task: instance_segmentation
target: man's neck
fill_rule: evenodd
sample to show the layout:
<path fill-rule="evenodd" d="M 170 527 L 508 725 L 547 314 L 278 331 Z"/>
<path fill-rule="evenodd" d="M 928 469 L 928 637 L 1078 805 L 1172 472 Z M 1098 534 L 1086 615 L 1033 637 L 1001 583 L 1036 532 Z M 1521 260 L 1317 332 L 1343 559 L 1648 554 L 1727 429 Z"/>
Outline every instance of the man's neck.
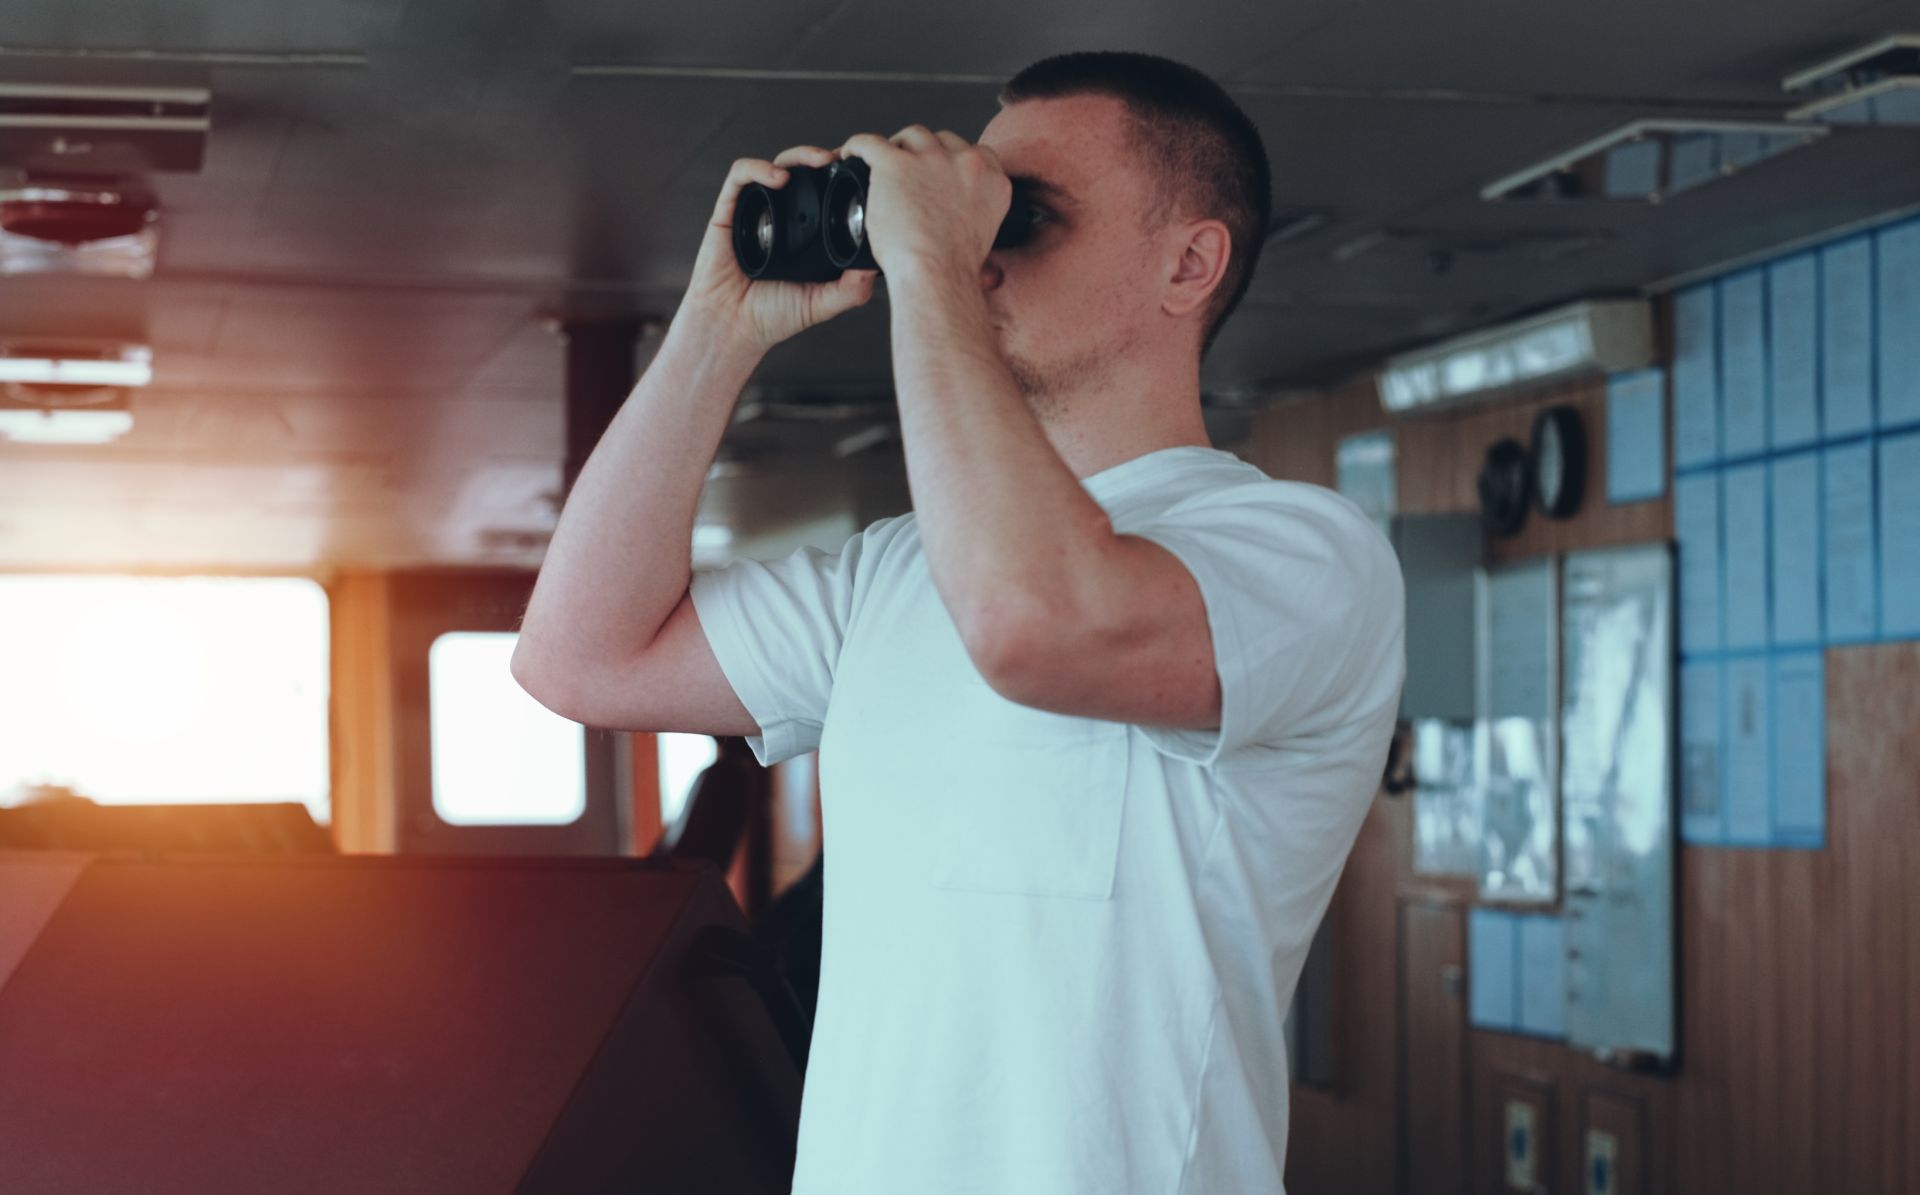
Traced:
<path fill-rule="evenodd" d="M 1055 418 L 1041 420 L 1048 441 L 1079 480 L 1154 451 L 1183 445 L 1212 446 L 1201 413 L 1197 378 L 1189 377 L 1183 387 L 1169 379 L 1168 389 L 1156 390 L 1150 386 L 1120 395 L 1110 391 L 1081 393 L 1055 405 Z M 1182 388 L 1187 394 L 1175 397 Z"/>

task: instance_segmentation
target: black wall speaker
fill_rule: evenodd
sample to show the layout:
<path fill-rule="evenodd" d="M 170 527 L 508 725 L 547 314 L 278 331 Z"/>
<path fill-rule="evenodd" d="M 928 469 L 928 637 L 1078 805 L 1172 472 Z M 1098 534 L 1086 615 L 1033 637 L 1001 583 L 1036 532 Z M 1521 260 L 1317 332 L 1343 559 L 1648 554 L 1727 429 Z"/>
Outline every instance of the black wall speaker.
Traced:
<path fill-rule="evenodd" d="M 794 1154 L 805 1029 L 766 976 L 733 900 L 711 867 L 645 860 L 496 860 L 297 857 L 171 861 L 101 858 L 75 863 L 51 892 L 52 856 L 0 856 L 0 905 L 41 910 L 32 926 L 0 912 L 0 1189 L 9 1192 L 140 1192 L 787 1192 Z"/>

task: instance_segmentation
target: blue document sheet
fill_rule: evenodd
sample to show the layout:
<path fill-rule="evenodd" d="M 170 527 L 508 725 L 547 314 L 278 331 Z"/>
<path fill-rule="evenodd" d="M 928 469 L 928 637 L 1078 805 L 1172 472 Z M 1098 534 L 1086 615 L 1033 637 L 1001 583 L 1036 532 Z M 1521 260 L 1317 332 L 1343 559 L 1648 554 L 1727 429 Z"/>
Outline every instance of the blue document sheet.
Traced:
<path fill-rule="evenodd" d="M 1518 919 L 1519 979 L 1519 1001 L 1517 1027 L 1523 1032 L 1560 1039 L 1566 1035 L 1567 971 L 1567 945 L 1564 923 L 1560 917 L 1523 916 Z"/>
<path fill-rule="evenodd" d="M 1828 643 L 1860 642 L 1874 639 L 1878 630 L 1878 588 L 1873 445 L 1863 441 L 1827 449 L 1823 454 L 1823 608 Z"/>
<path fill-rule="evenodd" d="M 1501 911 L 1473 907 L 1469 911 L 1468 930 L 1470 1023 L 1476 1027 L 1509 1031 L 1518 1023 L 1518 1002 L 1516 962 L 1518 952 L 1516 916 Z"/>
<path fill-rule="evenodd" d="M 1680 800 L 1682 837 L 1691 844 L 1714 845 L 1724 839 L 1724 821 L 1721 808 L 1722 664 L 1717 659 L 1685 663 L 1680 670 Z"/>
<path fill-rule="evenodd" d="M 1674 417 L 1674 468 L 1680 470 L 1716 462 L 1720 455 L 1719 426 L 1719 393 L 1717 351 L 1717 288 L 1710 283 L 1677 293 L 1674 300 L 1674 332 L 1673 393 Z"/>
<path fill-rule="evenodd" d="M 1722 419 L 1721 452 L 1723 460 L 1750 457 L 1766 451 L 1769 442 L 1767 376 L 1765 271 L 1757 269 L 1726 278 L 1720 284 L 1720 382 Z"/>
<path fill-rule="evenodd" d="M 1665 457 L 1664 372 L 1655 368 L 1610 377 L 1607 392 L 1607 494 L 1609 503 L 1620 504 L 1659 498 L 1665 491 L 1666 465 Z"/>
<path fill-rule="evenodd" d="M 1820 434 L 1817 398 L 1818 322 L 1818 260 L 1813 254 L 1804 254 L 1775 263 L 1768 268 L 1769 354 L 1770 365 L 1771 443 L 1775 451 L 1815 444 Z"/>
<path fill-rule="evenodd" d="M 1881 584 L 1881 634 L 1884 639 L 1920 639 L 1920 432 L 1879 439 L 1879 564 Z"/>
<path fill-rule="evenodd" d="M 1809 452 L 1772 459 L 1769 463 L 1772 601 L 1772 644 L 1815 646 L 1823 641 L 1823 627 L 1820 609 L 1820 544 L 1821 508 L 1820 459 L 1818 453 Z"/>
<path fill-rule="evenodd" d="M 1885 429 L 1920 423 L 1920 221 L 1911 221 L 1877 234 L 1877 263 L 1878 425 Z"/>
<path fill-rule="evenodd" d="M 1777 655 L 1774 659 L 1772 712 L 1775 733 L 1774 754 L 1776 784 L 1774 838 L 1777 845 L 1824 847 L 1826 834 L 1826 742 L 1824 653 L 1816 651 Z"/>
<path fill-rule="evenodd" d="M 1873 403 L 1873 241 L 1863 237 L 1824 248 L 1821 253 L 1822 399 L 1823 436 L 1832 439 L 1868 432 L 1874 426 Z"/>
<path fill-rule="evenodd" d="M 1726 842 L 1737 845 L 1766 845 L 1771 841 L 1772 769 L 1772 742 L 1770 708 L 1770 661 L 1764 657 L 1756 656 L 1726 660 L 1724 677 L 1722 768 Z"/>
<path fill-rule="evenodd" d="M 1763 648 L 1768 645 L 1771 632 L 1768 589 L 1770 576 L 1767 483 L 1769 469 L 1764 461 L 1730 468 L 1722 472 L 1722 511 L 1724 607 L 1724 648 L 1729 651 Z"/>
<path fill-rule="evenodd" d="M 1679 600 L 1680 650 L 1685 655 L 1719 651 L 1722 645 L 1720 499 L 1720 481 L 1717 474 L 1705 473 L 1675 478 L 1674 517 L 1679 563 Z"/>

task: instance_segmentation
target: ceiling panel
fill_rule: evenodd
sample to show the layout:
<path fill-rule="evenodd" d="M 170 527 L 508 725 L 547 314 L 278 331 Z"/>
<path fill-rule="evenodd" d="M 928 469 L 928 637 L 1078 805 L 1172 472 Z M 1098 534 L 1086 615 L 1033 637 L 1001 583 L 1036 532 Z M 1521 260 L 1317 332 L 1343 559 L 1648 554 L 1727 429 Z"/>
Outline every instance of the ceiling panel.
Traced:
<path fill-rule="evenodd" d="M 164 206 L 160 268 L 152 280 L 0 278 L 0 337 L 86 333 L 152 342 L 157 375 L 126 441 L 84 450 L 0 444 L 0 565 L 85 557 L 164 561 L 538 562 L 539 547 L 488 546 L 487 531 L 541 531 L 563 451 L 563 353 L 546 317 L 672 315 L 729 162 L 919 121 L 974 137 L 994 112 L 998 79 L 1046 53 L 1082 47 L 1149 47 L 1221 74 L 1260 124 L 1274 162 L 1277 205 L 1331 213 L 1323 229 L 1269 249 L 1248 301 L 1206 362 L 1204 385 L 1222 395 L 1334 380 L 1397 349 L 1556 302 L 1637 287 L 1911 204 L 1920 193 L 1920 133 L 1859 128 L 1663 205 L 1489 205 L 1476 197 L 1481 185 L 1640 115 L 1780 109 L 1780 74 L 1856 42 L 1920 22 L 1920 0 L 1625 0 L 1605 6 L 1566 0 L 1239 0 L 941 4 L 838 0 L 681 6 L 623 0 L 369 0 L 289 6 L 274 0 L 164 0 L 138 7 L 90 0 L 15 0 L 0 11 L 0 79 L 208 84 L 215 122 L 202 172 L 154 178 Z M 776 539 L 782 519 L 825 520 L 857 499 L 850 477 L 898 471 L 897 446 L 842 463 L 831 446 L 866 423 L 799 425 L 770 421 L 734 429 L 729 446 L 758 457 L 752 472 L 710 488 L 703 514 Z M 817 402 L 880 399 L 890 386 L 885 293 L 871 305 L 774 350 L 753 383 L 764 395 Z M 582 76 L 583 63 L 664 67 L 669 76 Z M 670 76 L 703 67 L 793 72 L 780 79 Z M 962 82 L 861 81 L 860 73 L 961 76 Z M 265 54 L 249 64 L 192 60 L 206 49 Z M 271 55 L 343 53 L 323 64 Z"/>
<path fill-rule="evenodd" d="M 1547 96 L 1611 96 L 1779 102 L 1779 78 L 1789 66 L 1819 59 L 1836 38 L 1883 33 L 1882 23 L 1904 6 L 1911 20 L 1912 0 L 1899 5 L 1842 0 L 1745 0 L 1734 3 L 1674 3 L 1670 0 L 1618 0 L 1600 5 L 1587 0 L 1368 0 L 1343 5 L 1340 16 L 1300 38 L 1275 40 L 1268 57 L 1235 76 L 1235 82 L 1386 90 L 1448 89 L 1465 92 Z"/>
<path fill-rule="evenodd" d="M 1052 54 L 1089 49 L 1138 49 L 1175 58 L 1222 77 L 1234 77 L 1270 53 L 1273 47 L 1309 37 L 1354 5 L 1354 0 L 1291 0 L 1286 5 L 1246 0 L 1189 0 L 1178 5 L 1150 0 L 1068 0 L 1038 5 L 1028 0 L 979 0 L 966 4 L 904 4 L 888 0 L 858 0 L 837 21 L 801 46 L 790 65 L 808 69 L 981 74 L 1006 77 L 1032 62 Z"/>
<path fill-rule="evenodd" d="M 165 51 L 197 50 L 252 51 L 357 51 L 382 40 L 395 26 L 405 0 L 305 0 L 297 4 L 264 4 L 254 0 L 143 0 L 137 5 L 118 0 L 10 0 L 0 12 L 0 45 L 11 47 L 47 47 Z"/>
<path fill-rule="evenodd" d="M 642 62 L 659 65 L 753 67 L 780 66 L 834 25 L 842 12 L 851 6 L 849 0 L 793 0 L 773 5 L 760 0 L 707 0 L 700 4 L 633 3 L 629 0 L 551 0 L 549 9 L 568 32 L 569 50 L 576 62 L 587 64 Z"/>

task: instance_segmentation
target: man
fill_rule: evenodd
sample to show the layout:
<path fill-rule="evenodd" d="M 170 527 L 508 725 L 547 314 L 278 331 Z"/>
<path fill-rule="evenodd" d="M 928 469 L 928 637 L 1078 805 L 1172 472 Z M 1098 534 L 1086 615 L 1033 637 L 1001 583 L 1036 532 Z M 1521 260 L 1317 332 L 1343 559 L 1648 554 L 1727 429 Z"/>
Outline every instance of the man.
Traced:
<path fill-rule="evenodd" d="M 1289 1095 L 1282 1021 L 1306 951 L 1379 779 L 1403 678 L 1402 585 L 1390 547 L 1357 508 L 1320 487 L 1281 482 L 1208 445 L 1199 408 L 1199 358 L 1250 277 L 1268 214 L 1267 166 L 1255 129 L 1215 84 L 1184 66 L 1137 54 L 1053 58 L 1017 75 L 977 145 L 923 128 L 851 139 L 839 151 L 870 162 L 869 238 L 889 289 L 894 370 L 915 513 L 874 523 L 833 556 L 817 552 L 689 574 L 695 499 L 740 387 L 769 345 L 871 298 L 870 272 L 819 285 L 747 283 L 728 256 L 733 199 L 748 180 L 778 187 L 788 164 L 825 165 L 836 155 L 810 146 L 733 167 L 681 307 L 653 363 L 582 472 L 543 566 L 513 665 L 520 682 L 557 712 L 597 725 L 747 735 L 764 763 L 820 747 L 828 851 L 821 985 L 795 1174 L 796 1193 L 1279 1192 Z M 991 250 L 1012 190 L 1018 178 L 1041 210 L 1024 246 Z"/>

